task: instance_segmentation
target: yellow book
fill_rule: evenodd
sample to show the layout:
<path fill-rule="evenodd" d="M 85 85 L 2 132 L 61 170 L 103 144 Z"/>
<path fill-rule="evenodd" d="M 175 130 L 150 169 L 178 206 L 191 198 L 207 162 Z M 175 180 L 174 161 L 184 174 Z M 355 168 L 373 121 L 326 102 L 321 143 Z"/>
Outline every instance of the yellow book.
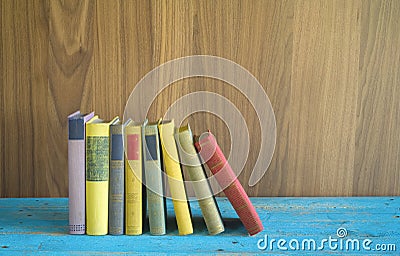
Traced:
<path fill-rule="evenodd" d="M 125 228 L 127 235 L 138 235 L 142 234 L 142 200 L 142 145 L 141 141 L 142 133 L 141 135 L 142 125 L 135 123 L 131 120 L 128 120 L 125 125 L 125 130 L 124 134 L 126 154 L 125 167 Z"/>
<path fill-rule="evenodd" d="M 86 212 L 87 234 L 90 235 L 106 235 L 108 232 L 108 199 L 109 177 L 109 135 L 110 125 L 119 121 L 118 116 L 109 122 L 105 122 L 96 116 L 95 116 L 86 123 Z"/>
<path fill-rule="evenodd" d="M 175 128 L 173 120 L 169 121 L 164 121 L 160 120 L 158 125 L 162 150 L 164 164 L 166 173 L 168 176 L 168 180 L 178 227 L 179 235 L 183 235 L 192 234 L 193 230 L 191 218 L 184 185 L 182 173 L 179 161 L 178 153 L 174 137 L 174 132 Z"/>

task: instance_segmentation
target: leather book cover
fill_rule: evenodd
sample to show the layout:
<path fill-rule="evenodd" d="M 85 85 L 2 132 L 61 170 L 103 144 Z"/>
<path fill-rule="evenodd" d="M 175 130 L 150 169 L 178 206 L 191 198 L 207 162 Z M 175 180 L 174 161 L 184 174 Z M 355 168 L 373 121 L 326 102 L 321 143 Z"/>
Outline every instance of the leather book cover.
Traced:
<path fill-rule="evenodd" d="M 225 194 L 235 210 L 250 235 L 255 235 L 263 230 L 263 225 L 255 209 L 250 200 L 236 176 L 217 143 L 215 137 L 209 132 L 204 134 L 203 134 L 195 144 L 196 148 L 203 159 L 208 159 L 206 163 L 220 185 L 222 187 Z"/>

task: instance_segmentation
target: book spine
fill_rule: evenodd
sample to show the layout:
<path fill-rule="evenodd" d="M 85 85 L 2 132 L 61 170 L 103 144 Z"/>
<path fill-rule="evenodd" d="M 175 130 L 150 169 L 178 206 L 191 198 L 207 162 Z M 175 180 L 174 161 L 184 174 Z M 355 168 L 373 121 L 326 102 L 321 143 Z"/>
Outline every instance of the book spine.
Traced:
<path fill-rule="evenodd" d="M 122 124 L 112 125 L 110 128 L 110 141 L 111 145 L 110 160 L 110 176 L 109 199 L 109 233 L 112 235 L 119 235 L 123 234 L 124 228 L 124 160 L 124 151 L 122 129 Z"/>
<path fill-rule="evenodd" d="M 85 234 L 85 163 L 85 147 L 84 136 L 72 136 L 78 131 L 73 131 L 81 128 L 81 124 L 84 120 L 78 119 L 73 120 L 69 120 L 69 129 L 68 152 L 69 185 L 69 234 Z"/>
<path fill-rule="evenodd" d="M 138 235 L 142 234 L 142 173 L 141 128 L 140 126 L 127 126 L 126 131 L 127 159 L 125 162 L 125 181 L 126 201 L 125 214 L 126 218 L 125 225 L 126 235 Z"/>
<path fill-rule="evenodd" d="M 235 210 L 250 235 L 254 235 L 262 231 L 263 227 L 260 219 L 255 209 L 246 193 L 230 166 L 212 134 L 210 133 L 206 137 L 195 144 L 196 147 L 203 159 L 208 159 L 206 163 L 220 185 L 222 187 L 225 194 Z"/>
<path fill-rule="evenodd" d="M 175 213 L 178 227 L 179 235 L 187 235 L 193 233 L 193 228 L 190 213 L 189 206 L 187 201 L 182 172 L 180 166 L 177 150 L 174 137 L 174 131 L 175 127 L 173 122 L 168 122 L 170 123 L 160 124 L 159 127 L 160 137 L 165 170 L 168 176 L 168 180 Z"/>
<path fill-rule="evenodd" d="M 166 232 L 164 201 L 163 192 L 162 173 L 160 161 L 160 154 L 158 132 L 157 125 L 149 125 L 145 127 L 145 134 L 144 138 L 143 149 L 145 168 L 144 167 L 147 193 L 147 200 L 149 220 L 150 232 L 153 235 L 164 235 Z"/>
<path fill-rule="evenodd" d="M 224 231 L 224 226 L 216 203 L 213 197 L 213 195 L 195 148 L 193 144 L 193 139 L 192 134 L 188 126 L 184 131 L 179 132 L 179 141 L 178 145 L 180 156 L 184 164 L 183 167 L 186 168 L 193 185 L 193 188 L 196 196 L 206 224 L 209 234 L 213 235 L 218 234 Z"/>
<path fill-rule="evenodd" d="M 106 235 L 108 231 L 108 205 L 109 171 L 109 124 L 94 124 L 88 123 L 86 126 L 86 201 L 87 223 L 87 235 Z"/>
<path fill-rule="evenodd" d="M 91 113 L 83 117 L 80 112 L 78 111 L 68 116 L 68 129 L 69 133 L 68 140 L 68 163 L 69 185 L 69 234 L 85 234 L 86 227 L 85 222 L 85 218 L 86 214 L 85 209 L 85 124 L 89 119 L 93 117 L 94 113 Z"/>

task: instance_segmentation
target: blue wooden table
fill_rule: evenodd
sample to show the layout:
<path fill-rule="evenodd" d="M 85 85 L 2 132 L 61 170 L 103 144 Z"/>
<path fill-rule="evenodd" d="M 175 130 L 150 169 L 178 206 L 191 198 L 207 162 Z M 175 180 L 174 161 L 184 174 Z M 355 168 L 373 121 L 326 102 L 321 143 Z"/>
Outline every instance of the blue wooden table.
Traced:
<path fill-rule="evenodd" d="M 251 198 L 265 226 L 265 230 L 253 237 L 249 237 L 226 198 L 216 198 L 227 230 L 218 236 L 208 236 L 198 205 L 195 201 L 191 202 L 191 207 L 194 225 L 194 234 L 189 236 L 178 236 L 172 204 L 168 200 L 168 234 L 164 236 L 151 236 L 147 230 L 142 236 L 103 236 L 71 235 L 67 234 L 68 216 L 68 198 L 48 198 L 0 199 L 0 254 L 8 255 L 25 254 L 59 255 L 70 254 L 181 254 L 185 253 L 196 254 L 274 254 L 309 255 L 323 254 L 340 255 L 389 255 L 400 255 L 400 197 L 365 197 L 361 198 Z"/>

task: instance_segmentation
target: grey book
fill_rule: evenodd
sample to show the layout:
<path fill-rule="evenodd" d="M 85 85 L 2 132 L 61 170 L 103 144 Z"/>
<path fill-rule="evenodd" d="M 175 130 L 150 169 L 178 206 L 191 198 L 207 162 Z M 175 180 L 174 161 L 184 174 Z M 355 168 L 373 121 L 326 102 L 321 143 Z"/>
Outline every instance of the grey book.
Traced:
<path fill-rule="evenodd" d="M 123 136 L 122 132 L 123 130 L 123 126 L 119 121 L 119 123 L 111 125 L 110 130 L 110 172 L 109 195 L 109 234 L 114 235 L 122 235 L 124 231 L 124 163 L 124 153 Z"/>

